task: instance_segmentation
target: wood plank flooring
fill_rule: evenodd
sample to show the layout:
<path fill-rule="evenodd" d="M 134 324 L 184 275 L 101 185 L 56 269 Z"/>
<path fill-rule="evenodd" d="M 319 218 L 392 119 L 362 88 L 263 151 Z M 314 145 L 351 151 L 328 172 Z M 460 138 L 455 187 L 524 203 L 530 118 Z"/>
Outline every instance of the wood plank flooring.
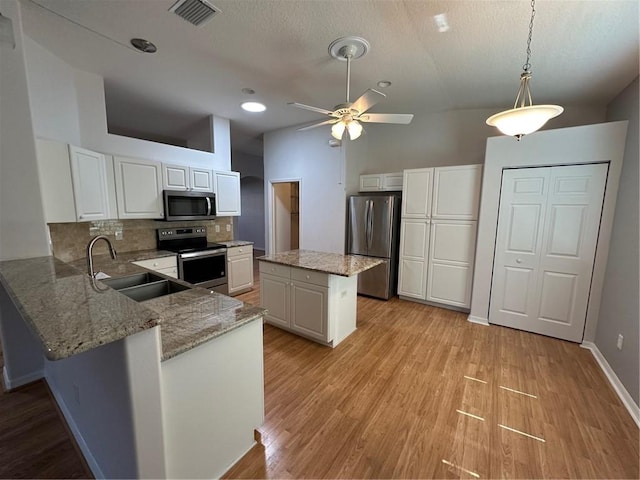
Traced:
<path fill-rule="evenodd" d="M 231 478 L 639 478 L 639 431 L 592 357 L 591 353 L 575 344 L 499 327 L 485 327 L 467 322 L 464 314 L 394 299 L 388 302 L 358 297 L 358 330 L 332 350 L 265 324 L 265 424 L 261 427 L 262 443 L 256 446 L 225 475 Z M 0 393 L 0 478 L 76 478 L 89 476 L 61 420 L 44 383 L 38 382 L 12 393 Z M 256 289 L 236 298 L 259 305 L 259 285 L 256 271 Z"/>
<path fill-rule="evenodd" d="M 470 324 L 464 314 L 395 299 L 388 302 L 358 297 L 358 330 L 332 350 L 265 324 L 265 423 L 260 430 L 263 440 L 225 475 L 231 478 L 639 478 L 639 431 L 589 352 L 572 343 L 500 327 Z M 237 297 L 248 302 L 256 302 L 255 292 Z"/>

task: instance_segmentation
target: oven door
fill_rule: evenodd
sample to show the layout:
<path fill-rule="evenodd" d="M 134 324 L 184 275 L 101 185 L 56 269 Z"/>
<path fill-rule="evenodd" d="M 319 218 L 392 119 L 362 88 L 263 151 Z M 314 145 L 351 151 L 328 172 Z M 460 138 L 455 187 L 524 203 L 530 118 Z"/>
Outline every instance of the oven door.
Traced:
<path fill-rule="evenodd" d="M 178 271 L 180 279 L 197 286 L 217 291 L 224 294 L 228 293 L 227 280 L 227 266 L 226 249 L 218 249 L 182 254 L 178 255 Z"/>

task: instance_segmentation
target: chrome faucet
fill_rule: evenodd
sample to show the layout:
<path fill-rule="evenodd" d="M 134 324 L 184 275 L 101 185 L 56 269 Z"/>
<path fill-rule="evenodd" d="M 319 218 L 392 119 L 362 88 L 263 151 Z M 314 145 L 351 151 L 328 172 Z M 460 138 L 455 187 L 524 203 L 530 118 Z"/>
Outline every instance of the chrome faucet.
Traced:
<path fill-rule="evenodd" d="M 114 261 L 117 257 L 116 252 L 108 237 L 104 235 L 98 235 L 92 239 L 89 243 L 87 247 L 87 261 L 88 275 L 93 279 L 95 279 L 95 274 L 93 268 L 93 261 L 92 254 L 93 247 L 98 240 L 102 240 L 106 241 L 109 247 L 111 257 Z"/>

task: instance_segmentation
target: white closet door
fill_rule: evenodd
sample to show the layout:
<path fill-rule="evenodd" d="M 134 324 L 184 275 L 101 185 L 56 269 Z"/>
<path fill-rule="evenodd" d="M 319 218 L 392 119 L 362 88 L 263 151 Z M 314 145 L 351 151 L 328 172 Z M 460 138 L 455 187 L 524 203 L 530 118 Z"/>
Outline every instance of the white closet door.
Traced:
<path fill-rule="evenodd" d="M 607 164 L 559 167 L 504 170 L 503 177 L 489 321 L 493 323 L 578 342 L 582 340 L 608 166 Z"/>

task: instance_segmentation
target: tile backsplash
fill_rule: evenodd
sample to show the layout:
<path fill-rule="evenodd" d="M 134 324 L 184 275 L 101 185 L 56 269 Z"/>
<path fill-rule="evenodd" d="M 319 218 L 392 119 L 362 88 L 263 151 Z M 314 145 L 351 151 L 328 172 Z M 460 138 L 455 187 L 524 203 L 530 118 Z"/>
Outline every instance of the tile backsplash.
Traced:
<path fill-rule="evenodd" d="M 110 220 L 75 223 L 54 223 L 48 224 L 53 255 L 63 261 L 69 261 L 82 258 L 86 255 L 86 247 L 90 240 L 97 235 L 105 235 L 109 237 L 117 252 L 127 252 L 152 249 L 156 249 L 156 228 L 177 228 L 187 226 L 205 226 L 207 230 L 207 240 L 212 242 L 233 240 L 233 217 L 220 217 L 215 220 L 192 222 L 169 222 L 150 220 Z M 95 246 L 95 254 L 108 253 L 106 242 L 98 242 Z M 217 225 L 220 231 L 216 232 Z"/>

